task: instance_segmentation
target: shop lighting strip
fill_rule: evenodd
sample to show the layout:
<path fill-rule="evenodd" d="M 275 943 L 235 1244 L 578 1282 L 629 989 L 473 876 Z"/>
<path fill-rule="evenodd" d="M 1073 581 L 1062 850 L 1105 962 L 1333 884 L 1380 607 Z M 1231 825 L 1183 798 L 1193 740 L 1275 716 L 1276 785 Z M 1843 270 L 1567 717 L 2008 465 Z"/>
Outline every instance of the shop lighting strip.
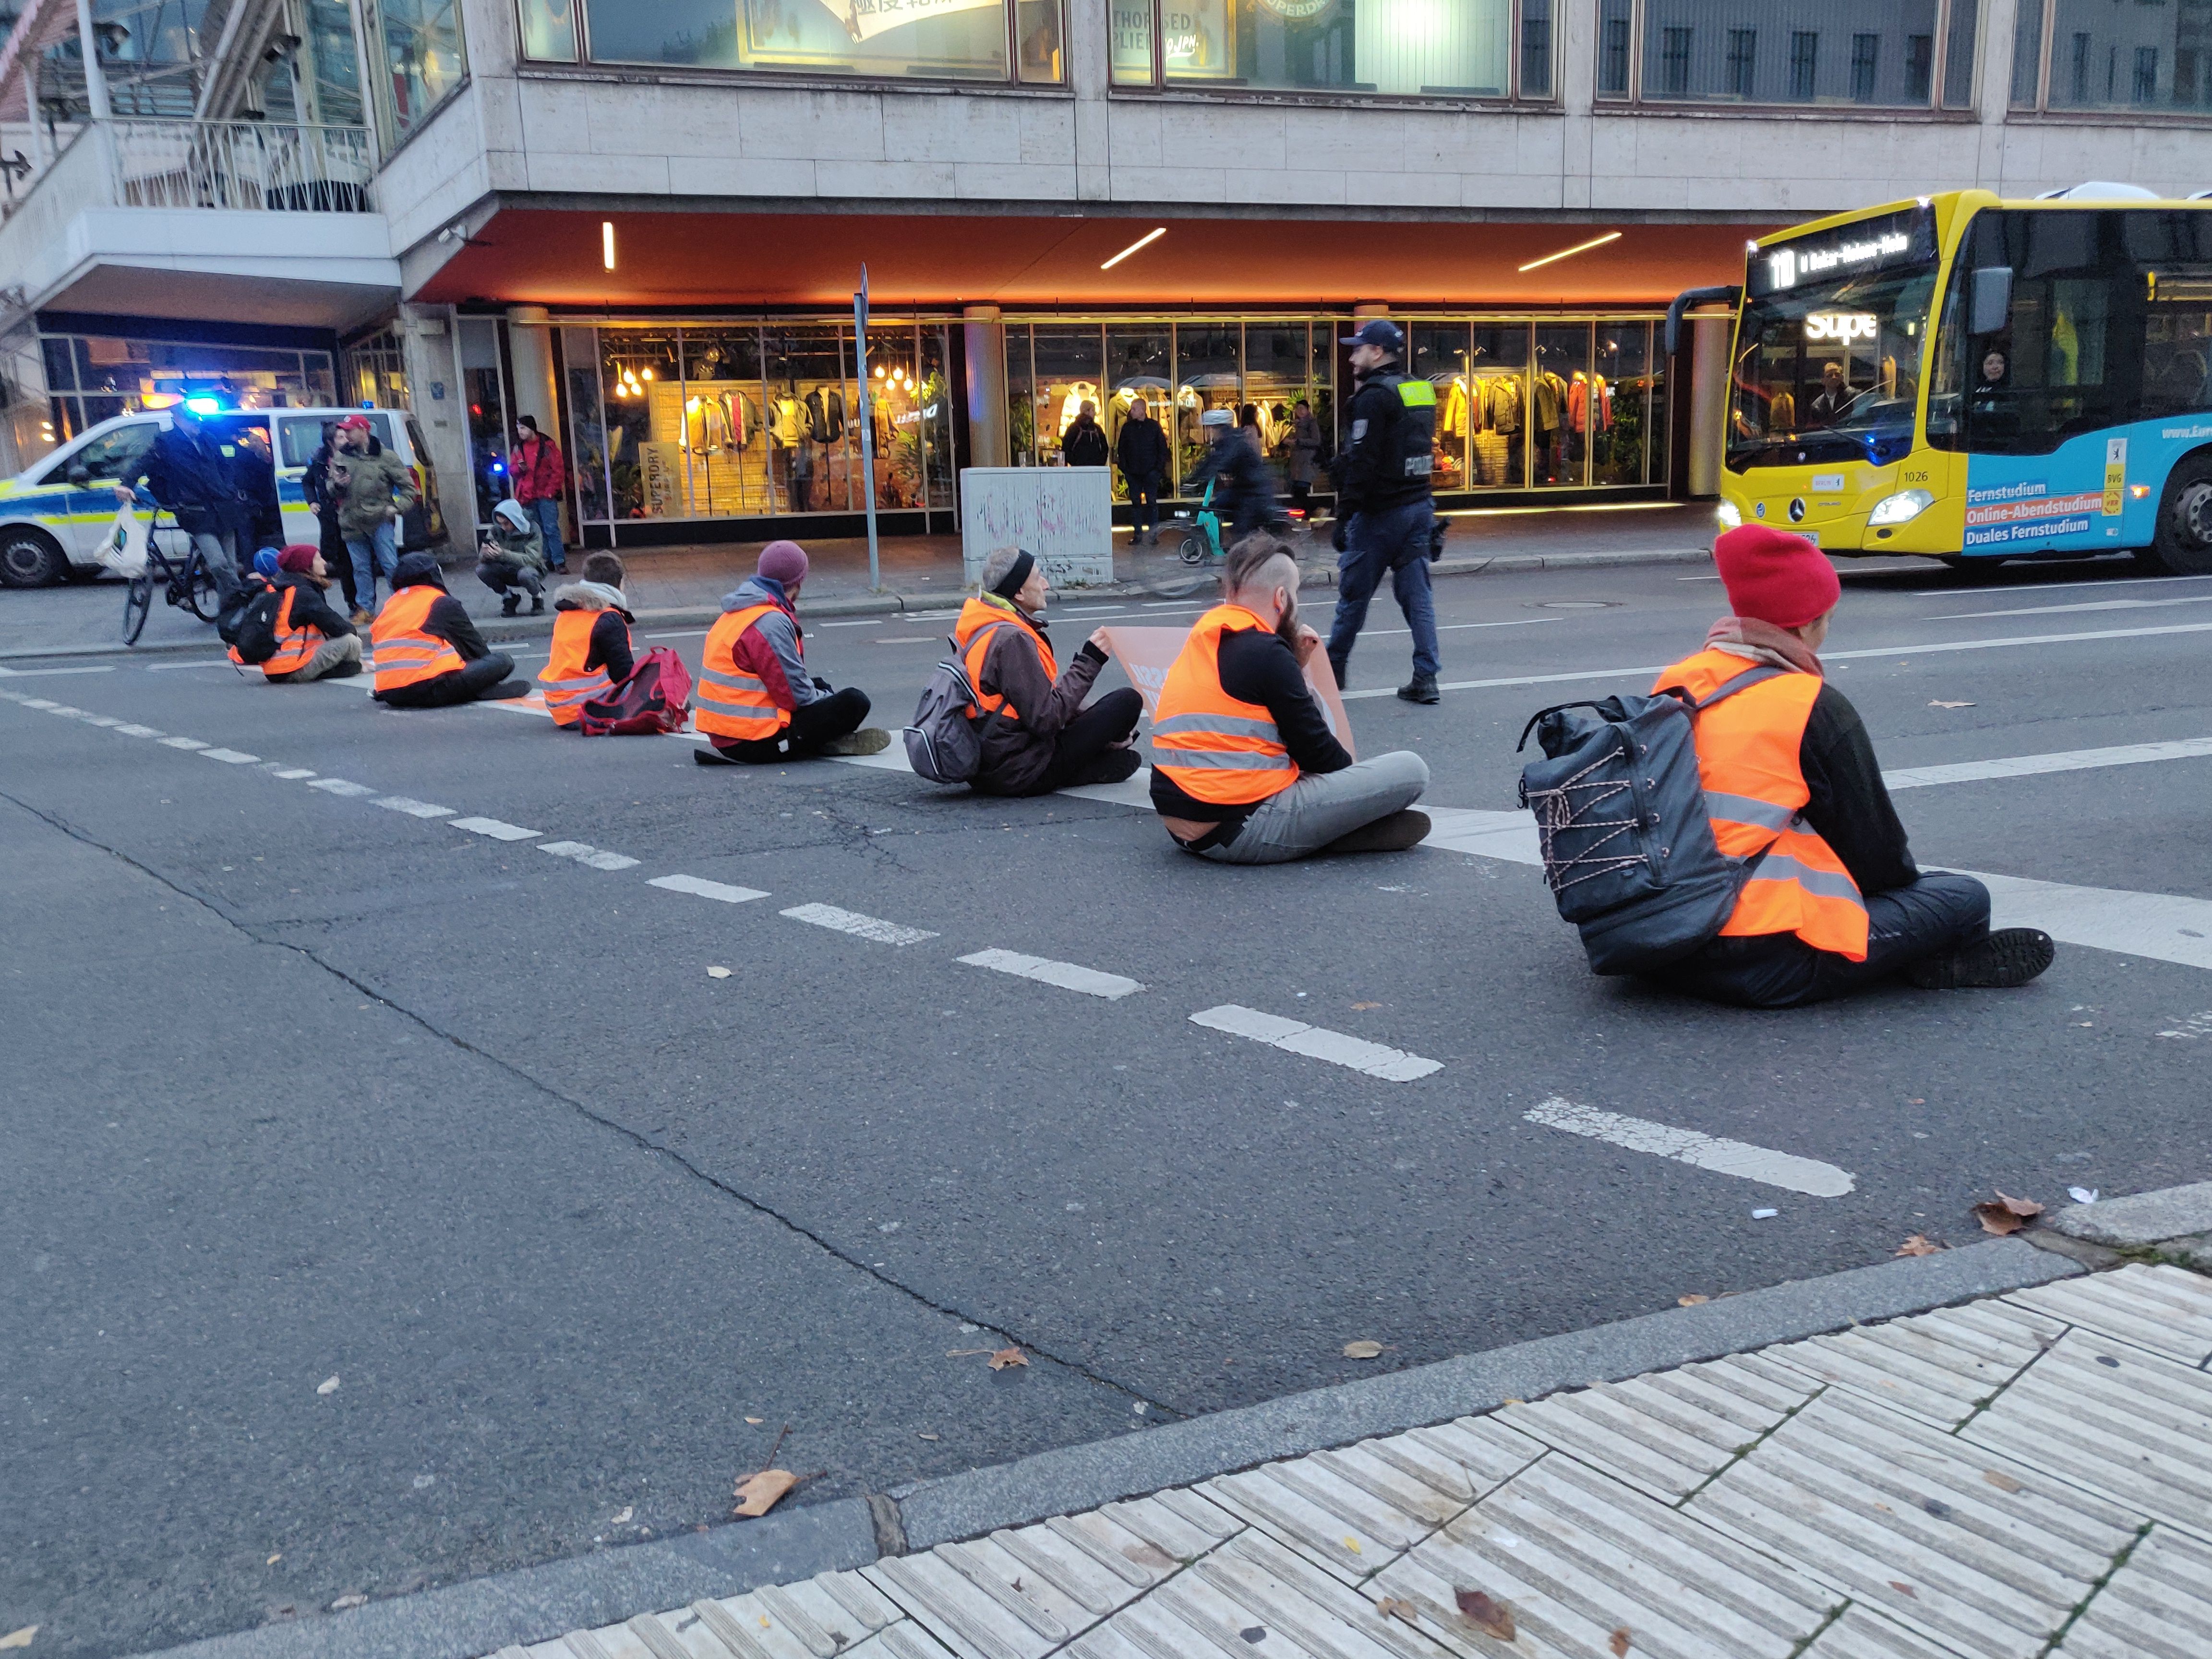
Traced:
<path fill-rule="evenodd" d="M 1584 252 L 1620 239 L 1624 233 L 1614 231 L 1529 262 L 1518 267 L 1518 270 L 1524 273 L 1575 255 Z"/>
<path fill-rule="evenodd" d="M 1157 228 L 1106 261 L 1099 267 L 1103 270 L 1109 270 L 1165 234 L 1167 227 Z"/>

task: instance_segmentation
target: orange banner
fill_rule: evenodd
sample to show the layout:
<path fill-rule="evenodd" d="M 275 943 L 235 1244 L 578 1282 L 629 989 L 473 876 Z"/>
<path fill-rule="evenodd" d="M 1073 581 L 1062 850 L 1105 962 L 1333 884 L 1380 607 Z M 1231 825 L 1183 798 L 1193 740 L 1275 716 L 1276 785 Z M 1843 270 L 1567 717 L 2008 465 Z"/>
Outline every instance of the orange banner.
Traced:
<path fill-rule="evenodd" d="M 1154 719 L 1159 693 L 1188 637 L 1188 629 L 1143 627 L 1108 627 L 1103 630 L 1111 652 L 1144 700 L 1146 720 Z M 1333 735 L 1356 760 L 1357 754 L 1349 720 L 1324 652 L 1316 649 L 1304 666 L 1305 677 L 1321 706 Z"/>

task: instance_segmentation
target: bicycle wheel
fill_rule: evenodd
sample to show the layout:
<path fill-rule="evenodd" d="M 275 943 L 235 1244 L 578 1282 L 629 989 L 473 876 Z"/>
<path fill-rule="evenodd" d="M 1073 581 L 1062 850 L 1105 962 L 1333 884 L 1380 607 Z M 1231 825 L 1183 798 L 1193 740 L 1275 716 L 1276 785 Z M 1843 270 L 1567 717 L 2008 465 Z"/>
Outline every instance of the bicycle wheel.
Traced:
<path fill-rule="evenodd" d="M 126 584 L 122 639 L 126 645 L 136 643 L 142 632 L 149 612 L 153 592 L 153 578 L 149 571 L 131 578 Z"/>
<path fill-rule="evenodd" d="M 195 556 L 185 574 L 188 586 L 183 599 L 186 608 L 201 621 L 210 623 L 216 621 L 220 610 L 220 589 L 214 574 L 203 561 Z"/>

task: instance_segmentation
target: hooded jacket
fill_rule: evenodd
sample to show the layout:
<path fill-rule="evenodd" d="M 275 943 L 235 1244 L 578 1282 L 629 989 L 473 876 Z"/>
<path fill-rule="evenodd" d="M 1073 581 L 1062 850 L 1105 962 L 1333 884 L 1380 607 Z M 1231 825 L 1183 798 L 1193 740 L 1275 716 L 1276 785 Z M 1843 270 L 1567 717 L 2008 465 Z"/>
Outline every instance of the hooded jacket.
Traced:
<path fill-rule="evenodd" d="M 954 644 L 963 655 L 976 632 L 995 622 L 1010 621 L 1017 625 L 999 629 L 987 647 L 976 689 L 985 696 L 1003 698 L 1009 714 L 979 719 L 982 737 L 981 761 L 972 785 L 981 793 L 1017 795 L 1033 793 L 1054 759 L 1059 735 L 1075 716 L 1108 659 L 1088 640 L 1056 679 L 1047 675 L 1042 646 L 1048 644 L 1045 626 L 995 594 L 969 599 L 955 628 Z"/>
<path fill-rule="evenodd" d="M 556 611 L 585 611 L 599 612 L 591 629 L 584 665 L 587 672 L 603 667 L 617 685 L 630 677 L 635 667 L 629 629 L 635 617 L 620 604 L 621 592 L 593 582 L 576 581 L 559 586 L 553 594 Z"/>
<path fill-rule="evenodd" d="M 489 544 L 483 552 L 486 557 L 502 560 L 541 574 L 548 568 L 540 529 L 532 522 L 518 532 L 505 516 L 495 511 L 485 532 Z"/>
<path fill-rule="evenodd" d="M 722 605 L 725 614 L 765 604 L 775 607 L 744 632 L 732 650 L 738 666 L 763 680 L 771 700 L 781 708 L 792 711 L 817 701 L 828 694 L 805 671 L 802 652 L 802 632 L 781 582 L 756 574 L 725 597 Z"/>
<path fill-rule="evenodd" d="M 337 495 L 339 523 L 342 532 L 349 538 L 366 539 L 387 519 L 397 521 L 416 503 L 417 496 L 410 471 L 371 433 L 366 451 L 336 453 L 331 464 L 333 473 L 343 468 L 346 479 L 341 489 L 332 477 L 333 493 Z"/>
<path fill-rule="evenodd" d="M 489 655 L 489 650 L 460 601 L 446 593 L 434 602 L 424 621 L 424 631 L 448 641 L 465 661 L 476 661 Z M 398 561 L 392 579 L 392 591 L 427 584 L 444 590 L 442 574 L 435 557 L 427 552 L 407 555 Z"/>

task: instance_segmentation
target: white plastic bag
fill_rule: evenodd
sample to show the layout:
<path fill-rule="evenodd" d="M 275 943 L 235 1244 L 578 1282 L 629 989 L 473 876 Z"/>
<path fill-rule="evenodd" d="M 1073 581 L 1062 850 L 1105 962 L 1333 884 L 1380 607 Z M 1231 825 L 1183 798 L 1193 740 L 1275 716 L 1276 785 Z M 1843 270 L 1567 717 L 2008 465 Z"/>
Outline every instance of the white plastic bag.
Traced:
<path fill-rule="evenodd" d="M 125 577 L 134 578 L 143 574 L 147 568 L 149 523 L 131 507 L 125 507 L 118 512 L 111 532 L 101 544 L 98 556 L 102 565 Z"/>

